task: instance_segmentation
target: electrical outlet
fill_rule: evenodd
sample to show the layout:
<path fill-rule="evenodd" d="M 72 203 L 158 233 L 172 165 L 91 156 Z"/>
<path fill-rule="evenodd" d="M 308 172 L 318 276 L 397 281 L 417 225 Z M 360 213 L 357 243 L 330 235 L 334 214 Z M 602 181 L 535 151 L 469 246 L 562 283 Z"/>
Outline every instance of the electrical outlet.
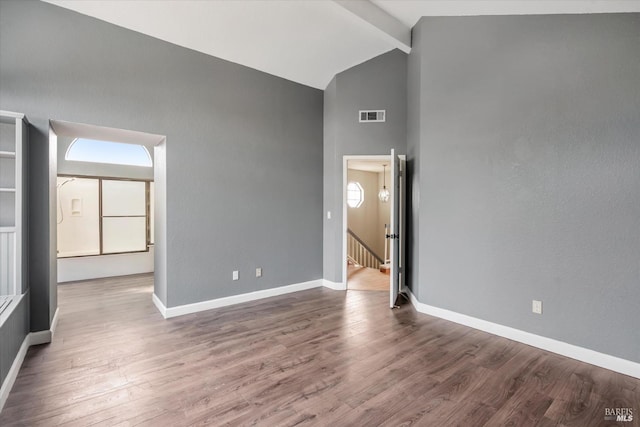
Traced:
<path fill-rule="evenodd" d="M 233 270 L 233 274 L 232 279 L 235 281 L 239 280 L 239 271 L 235 270 L 234 272 Z"/>
<path fill-rule="evenodd" d="M 256 277 L 262 277 L 262 269 L 263 268 L 260 267 L 256 268 Z"/>
<path fill-rule="evenodd" d="M 532 312 L 538 314 L 542 314 L 542 301 L 534 300 L 532 302 Z"/>
<path fill-rule="evenodd" d="M 331 219 L 331 211 L 327 211 L 327 219 Z"/>

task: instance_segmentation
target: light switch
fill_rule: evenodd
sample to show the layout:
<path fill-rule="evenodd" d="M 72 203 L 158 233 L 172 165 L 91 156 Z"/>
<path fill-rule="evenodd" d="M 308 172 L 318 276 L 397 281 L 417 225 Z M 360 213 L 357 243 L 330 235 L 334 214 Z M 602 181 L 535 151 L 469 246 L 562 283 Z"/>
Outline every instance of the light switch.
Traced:
<path fill-rule="evenodd" d="M 534 300 L 532 302 L 532 312 L 538 314 L 542 314 L 542 301 Z"/>

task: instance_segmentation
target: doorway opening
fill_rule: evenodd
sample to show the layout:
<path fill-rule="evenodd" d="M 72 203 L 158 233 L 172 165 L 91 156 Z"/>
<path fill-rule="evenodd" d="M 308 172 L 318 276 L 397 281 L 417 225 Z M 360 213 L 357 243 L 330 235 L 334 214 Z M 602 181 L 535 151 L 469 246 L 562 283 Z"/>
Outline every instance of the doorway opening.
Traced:
<path fill-rule="evenodd" d="M 398 298 L 404 291 L 404 239 L 405 227 L 404 214 L 406 178 L 405 174 L 406 156 L 396 154 L 392 148 L 390 155 L 351 155 L 343 157 L 343 227 L 342 276 L 345 281 L 346 289 L 365 288 L 372 290 L 387 290 L 389 294 L 389 306 L 395 309 Z M 357 210 L 364 206 L 369 200 L 369 209 Z"/>
<path fill-rule="evenodd" d="M 145 273 L 153 275 L 154 295 L 166 297 L 166 246 L 164 240 L 166 225 L 166 140 L 164 136 L 140 132 L 52 120 L 50 124 L 50 196 L 52 285 L 53 301 L 57 305 L 57 284 Z"/>
<path fill-rule="evenodd" d="M 389 157 L 384 155 L 382 159 L 360 158 L 347 160 L 347 214 L 346 218 L 347 226 L 346 234 L 347 244 L 347 252 L 346 261 L 347 275 L 347 290 L 378 291 L 389 292 L 390 255 L 389 239 L 386 237 L 389 233 L 390 208 L 387 184 L 390 180 Z"/>

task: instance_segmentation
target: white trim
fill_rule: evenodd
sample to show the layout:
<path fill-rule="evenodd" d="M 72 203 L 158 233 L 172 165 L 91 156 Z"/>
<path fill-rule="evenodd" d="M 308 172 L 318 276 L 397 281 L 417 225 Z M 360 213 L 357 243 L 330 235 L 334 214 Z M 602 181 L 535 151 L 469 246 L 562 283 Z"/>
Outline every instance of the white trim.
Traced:
<path fill-rule="evenodd" d="M 154 295 L 153 302 L 166 319 L 179 316 L 237 304 L 300 291 L 323 286 L 323 279 L 319 279 L 310 281 L 263 290 L 242 294 L 178 306 L 165 308 L 159 299 Z"/>
<path fill-rule="evenodd" d="M 469 316 L 452 311 L 432 306 L 419 302 L 413 294 L 408 290 L 411 302 L 418 312 L 434 316 L 522 343 L 584 362 L 640 379 L 640 363 L 638 363 L 567 343 L 520 330 Z"/>
<path fill-rule="evenodd" d="M 55 332 L 57 327 L 59 311 L 59 307 L 57 307 L 52 320 L 50 329 L 51 333 L 51 338 L 52 340 L 55 335 Z"/>
<path fill-rule="evenodd" d="M 346 283 L 344 282 L 334 282 L 324 279 L 323 280 L 323 286 L 328 288 L 334 290 L 342 291 L 347 290 Z"/>
<path fill-rule="evenodd" d="M 167 317 L 167 309 L 166 307 L 155 293 L 153 293 L 152 296 L 152 300 L 154 304 L 165 320 Z"/>
<path fill-rule="evenodd" d="M 53 319 L 51 329 L 42 331 L 28 333 L 25 337 L 22 344 L 0 389 L 0 412 L 1 412 L 14 384 L 27 353 L 29 347 L 42 344 L 50 343 L 52 339 L 55 329 L 57 323 L 58 309 L 57 309 Z"/>
<path fill-rule="evenodd" d="M 22 113 L 13 112 L 5 110 L 0 110 L 0 116 L 11 117 L 17 119 L 24 119 L 25 117 L 26 116 Z"/>
<path fill-rule="evenodd" d="M 16 356 L 0 389 L 0 412 L 1 412 L 13 386 L 23 362 L 30 344 L 30 333 L 25 338 Z"/>
<path fill-rule="evenodd" d="M 50 343 L 52 340 L 52 330 L 44 330 L 42 331 L 32 332 L 28 335 L 29 341 L 29 346 L 33 346 L 38 345 Z"/>

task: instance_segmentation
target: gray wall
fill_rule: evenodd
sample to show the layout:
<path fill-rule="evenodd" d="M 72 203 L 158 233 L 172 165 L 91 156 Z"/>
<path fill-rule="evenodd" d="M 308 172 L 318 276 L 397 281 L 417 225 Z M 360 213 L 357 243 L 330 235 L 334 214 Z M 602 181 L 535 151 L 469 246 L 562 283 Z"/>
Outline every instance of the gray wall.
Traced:
<path fill-rule="evenodd" d="M 397 49 L 370 60 L 337 75 L 325 91 L 324 157 L 324 278 L 334 282 L 343 282 L 342 273 L 342 220 L 343 155 L 388 155 L 393 147 L 397 154 L 406 154 L 407 72 L 407 55 Z M 387 109 L 387 122 L 363 124 L 358 122 L 358 112 L 362 109 Z M 331 210 L 332 218 L 327 220 L 326 212 Z"/>
<path fill-rule="evenodd" d="M 29 294 L 27 293 L 13 310 L 7 319 L 0 327 L 0 386 L 3 384 L 12 365 L 25 338 L 29 332 Z"/>
<path fill-rule="evenodd" d="M 640 363 L 640 69 L 640 14 L 422 18 L 415 28 L 409 87 L 419 91 L 419 115 L 410 115 L 410 143 L 413 160 L 419 163 L 419 216 L 412 221 L 419 224 L 419 274 L 411 279 L 421 302 L 628 359 Z M 542 299 L 544 315 L 531 314 L 531 299 Z"/>
<path fill-rule="evenodd" d="M 322 269 L 322 114 L 323 92 L 139 34 L 42 2 L 4 1 L 0 3 L 0 107 L 25 113 L 33 124 L 31 135 L 31 252 L 32 330 L 47 329 L 55 307 L 55 266 L 50 264 L 48 201 L 48 119 L 55 119 L 166 135 L 167 185 L 167 306 L 173 306 L 322 278 Z M 240 281 L 231 282 L 231 271 L 240 269 Z M 252 277 L 257 266 L 263 266 L 263 278 Z"/>
<path fill-rule="evenodd" d="M 419 275 L 420 259 L 419 255 L 420 237 L 419 211 L 420 205 L 420 146 L 422 114 L 422 65 L 423 61 L 421 25 L 417 25 L 412 28 L 412 50 L 407 59 L 407 144 L 406 167 L 407 171 L 406 190 L 406 204 L 405 261 L 406 272 L 405 285 L 410 288 L 416 298 L 420 299 Z"/>
<path fill-rule="evenodd" d="M 123 165 L 69 161 L 65 159 L 66 152 L 71 144 L 75 139 L 70 137 L 58 136 L 58 149 L 57 158 L 58 174 L 110 177 L 150 180 L 154 180 L 154 171 L 153 167 L 146 167 Z M 154 153 L 154 147 L 152 146 L 147 148 L 153 161 Z"/>

